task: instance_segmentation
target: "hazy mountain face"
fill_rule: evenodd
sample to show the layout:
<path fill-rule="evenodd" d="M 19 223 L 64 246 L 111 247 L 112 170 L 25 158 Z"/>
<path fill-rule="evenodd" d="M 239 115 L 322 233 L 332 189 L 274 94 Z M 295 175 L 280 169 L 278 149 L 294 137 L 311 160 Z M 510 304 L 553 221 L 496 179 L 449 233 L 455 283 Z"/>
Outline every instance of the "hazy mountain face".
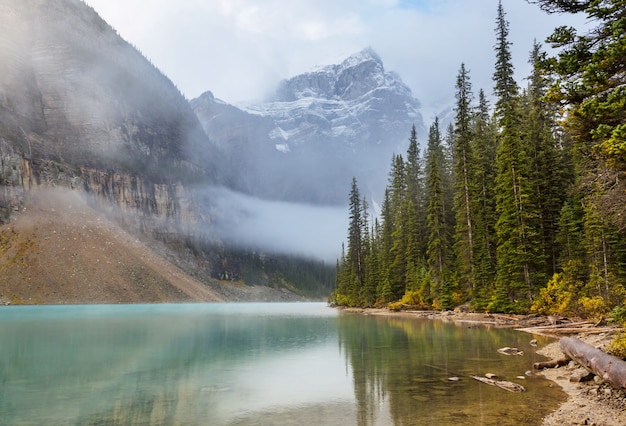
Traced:
<path fill-rule="evenodd" d="M 367 49 L 337 65 L 327 66 L 282 82 L 274 97 L 265 103 L 238 108 L 215 99 L 208 93 L 188 104 L 173 83 L 124 40 L 90 8 L 78 0 L 0 0 L 0 138 L 0 211 L 9 213 L 20 200 L 22 189 L 59 186 L 80 189 L 121 208 L 122 215 L 147 234 L 159 232 L 162 226 L 235 244 L 275 252 L 300 254 L 316 258 L 333 259 L 344 236 L 346 216 L 344 209 L 313 209 L 311 205 L 345 205 L 352 175 L 357 177 L 364 192 L 382 193 L 392 153 L 404 153 L 412 124 L 424 135 L 418 102 L 397 75 L 385 71 L 379 56 Z M 218 186 L 222 183 L 254 197 L 241 197 Z"/>
<path fill-rule="evenodd" d="M 0 25 L 3 33 L 0 39 L 0 147 L 3 158 L 0 172 L 1 184 L 15 186 L 61 185 L 82 188 L 109 195 L 122 204 L 129 204 L 122 192 L 135 199 L 134 203 L 158 214 L 150 205 L 158 205 L 158 190 L 167 193 L 170 189 L 156 186 L 198 180 L 215 182 L 217 173 L 217 151 L 207 138 L 187 102 L 174 85 L 134 48 L 124 41 L 91 9 L 79 0 L 0 0 Z"/>
<path fill-rule="evenodd" d="M 209 92 L 190 102 L 205 131 L 229 160 L 233 172 L 227 179 L 235 187 L 253 195 L 277 200 L 306 202 L 320 204 L 345 204 L 351 178 L 356 176 L 364 192 L 379 197 L 384 189 L 392 153 L 405 153 L 411 128 L 415 124 L 419 136 L 426 135 L 419 102 L 396 74 L 385 71 L 382 61 L 371 49 L 365 49 L 337 65 L 331 65 L 282 81 L 274 97 L 266 102 L 238 108 L 218 100 Z"/>

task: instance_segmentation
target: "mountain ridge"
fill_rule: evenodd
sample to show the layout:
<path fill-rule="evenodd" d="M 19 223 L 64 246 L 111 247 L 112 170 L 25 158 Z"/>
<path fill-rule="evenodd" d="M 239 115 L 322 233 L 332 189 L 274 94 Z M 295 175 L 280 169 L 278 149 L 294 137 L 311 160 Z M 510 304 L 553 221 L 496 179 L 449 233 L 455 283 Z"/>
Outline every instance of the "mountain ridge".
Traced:
<path fill-rule="evenodd" d="M 190 102 L 208 136 L 234 164 L 244 165 L 242 175 L 230 177 L 231 185 L 244 192 L 264 198 L 320 204 L 344 205 L 348 186 L 352 176 L 356 176 L 369 193 L 381 196 L 389 162 L 393 153 L 405 152 L 412 125 L 416 125 L 419 137 L 425 136 L 425 128 L 420 111 L 420 103 L 396 73 L 385 71 L 382 59 L 369 47 L 350 56 L 339 64 L 327 65 L 282 81 L 273 96 L 263 102 L 235 106 L 215 98 L 209 91 Z M 266 176 L 267 168 L 275 171 L 274 176 Z"/>
<path fill-rule="evenodd" d="M 0 237 L 0 303 L 119 303 L 227 300 L 286 300 L 294 294 L 260 286 L 233 285 L 241 266 L 221 241 L 211 238 L 211 201 L 200 203 L 197 186 L 220 185 L 224 159 L 202 129 L 189 104 L 173 83 L 81 0 L 0 0 L 0 24 L 4 33 L 0 40 Z M 54 188 L 71 190 L 73 195 L 89 195 L 76 216 L 77 202 L 60 197 L 46 204 L 45 199 Z M 120 232 L 127 236 L 120 239 L 112 238 Z M 211 241 L 197 251 L 200 242 Z M 154 247 L 160 247 L 160 256 L 154 253 Z"/>

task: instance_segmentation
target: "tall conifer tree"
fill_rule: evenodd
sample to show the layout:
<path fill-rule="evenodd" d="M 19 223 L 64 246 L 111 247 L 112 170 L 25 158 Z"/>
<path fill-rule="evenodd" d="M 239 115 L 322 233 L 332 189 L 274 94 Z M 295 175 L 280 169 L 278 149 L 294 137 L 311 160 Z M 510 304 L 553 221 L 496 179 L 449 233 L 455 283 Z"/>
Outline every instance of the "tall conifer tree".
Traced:
<path fill-rule="evenodd" d="M 558 257 L 555 242 L 560 214 L 571 174 L 561 148 L 561 144 L 556 135 L 556 112 L 543 101 L 546 94 L 548 82 L 544 73 L 539 66 L 541 58 L 541 46 L 535 42 L 530 57 L 530 62 L 533 66 L 533 71 L 529 79 L 529 84 L 525 103 L 523 136 L 529 154 L 530 168 L 530 174 L 529 178 L 532 186 L 534 207 L 538 212 L 535 226 L 538 230 L 541 241 L 540 253 L 536 255 L 536 262 L 540 279 L 543 274 L 543 280 L 556 272 Z"/>
<path fill-rule="evenodd" d="M 408 222 L 409 226 L 408 231 L 408 244 L 407 261 L 414 263 L 416 267 L 423 259 L 425 251 L 425 245 L 424 228 L 425 226 L 423 176 L 422 163 L 415 125 L 413 125 L 411 131 L 407 153 L 406 167 L 406 191 Z"/>
<path fill-rule="evenodd" d="M 474 137 L 472 143 L 473 165 L 474 178 L 477 193 L 473 202 L 475 229 L 475 254 L 474 258 L 476 283 L 473 295 L 473 304 L 478 309 L 485 309 L 489 299 L 492 295 L 496 272 L 496 262 L 494 230 L 496 218 L 494 192 L 495 183 L 496 129 L 489 111 L 489 104 L 484 91 L 480 89 L 478 106 L 473 117 Z"/>
<path fill-rule="evenodd" d="M 597 288 L 596 294 L 607 296 L 615 302 L 614 294 L 624 290 L 620 288 L 626 277 L 626 263 L 624 255 L 626 248 L 626 216 L 623 212 L 626 199 L 626 118 L 625 110 L 626 96 L 624 69 L 626 58 L 626 4 L 625 0 L 587 1 L 570 2 L 550 0 L 531 0 L 550 13 L 575 13 L 584 12 L 595 27 L 583 34 L 571 27 L 558 27 L 548 39 L 552 46 L 558 49 L 558 55 L 543 62 L 543 68 L 557 76 L 547 97 L 561 107 L 566 106 L 568 113 L 564 120 L 565 126 L 573 142 L 578 175 L 576 192 L 584 207 L 584 242 L 590 274 L 590 287 Z M 578 206 L 571 205 L 575 212 Z"/>
<path fill-rule="evenodd" d="M 357 183 L 356 178 L 353 177 L 349 199 L 349 215 L 348 246 L 346 260 L 350 278 L 347 297 L 348 296 L 352 305 L 356 306 L 360 304 L 360 297 L 365 279 L 365 262 L 366 244 L 363 232 L 367 226 L 363 203 L 360 194 Z"/>
<path fill-rule="evenodd" d="M 469 293 L 475 292 L 474 247 L 474 221 L 473 212 L 475 193 L 475 187 L 471 145 L 473 136 L 472 121 L 472 94 L 469 73 L 464 64 L 462 64 L 456 80 L 455 135 L 453 150 L 454 156 L 454 166 L 455 188 L 454 206 L 456 219 L 455 238 L 455 247 L 459 279 L 463 289 Z"/>
<path fill-rule="evenodd" d="M 404 295 L 406 288 L 407 260 L 406 258 L 408 242 L 408 222 L 406 197 L 407 193 L 407 182 L 406 165 L 401 155 L 395 155 L 393 163 L 392 170 L 390 174 L 391 194 L 392 232 L 392 242 L 390 255 L 389 274 L 389 279 L 394 300 L 398 300 Z"/>
<path fill-rule="evenodd" d="M 436 302 L 439 307 L 446 309 L 451 307 L 452 293 L 450 262 L 452 249 L 451 244 L 451 232 L 449 228 L 447 219 L 449 215 L 446 209 L 445 198 L 445 188 L 442 176 L 442 171 L 445 167 L 445 161 L 438 119 L 434 123 L 430 128 L 426 158 L 426 191 L 428 203 L 427 212 L 428 243 L 427 248 L 427 261 L 430 288 L 422 290 L 424 299 L 430 302 Z"/>
<path fill-rule="evenodd" d="M 393 301 L 395 296 L 394 295 L 392 283 L 393 281 L 392 272 L 390 266 L 393 259 L 392 255 L 393 237 L 394 230 L 391 192 L 388 186 L 385 191 L 384 197 L 381 209 L 381 218 L 382 222 L 380 235 L 379 237 L 380 241 L 379 272 L 381 279 L 377 288 L 377 294 L 382 303 L 387 303 Z"/>
<path fill-rule="evenodd" d="M 530 303 L 533 289 L 531 264 L 533 255 L 530 241 L 536 237 L 530 222 L 534 219 L 529 208 L 531 194 L 529 178 L 529 163 L 527 153 L 521 137 L 518 87 L 513 76 L 514 70 L 511 59 L 508 23 L 500 0 L 498 7 L 497 26 L 496 63 L 494 77 L 495 86 L 494 91 L 497 97 L 495 114 L 500 131 L 497 141 L 496 171 L 496 208 L 497 220 L 495 226 L 497 241 L 497 266 L 496 289 L 490 309 L 500 311 L 523 310 L 522 302 Z"/>
<path fill-rule="evenodd" d="M 406 191 L 405 210 L 407 230 L 406 261 L 406 284 L 407 290 L 416 290 L 418 283 L 418 279 L 423 268 L 426 247 L 424 234 L 425 232 L 425 226 L 423 176 L 419 145 L 415 126 L 413 125 L 411 131 L 405 169 L 406 169 Z"/>

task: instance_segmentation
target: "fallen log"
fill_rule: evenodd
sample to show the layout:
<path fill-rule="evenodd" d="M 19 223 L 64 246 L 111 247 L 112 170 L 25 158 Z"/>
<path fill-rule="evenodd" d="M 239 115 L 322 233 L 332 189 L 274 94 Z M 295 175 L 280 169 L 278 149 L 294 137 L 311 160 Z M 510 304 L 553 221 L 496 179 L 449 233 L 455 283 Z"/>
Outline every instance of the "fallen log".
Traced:
<path fill-rule="evenodd" d="M 502 389 L 512 392 L 523 392 L 527 390 L 524 387 L 516 383 L 508 381 L 490 379 L 490 378 L 472 375 L 470 377 L 478 381 L 494 386 L 496 386 Z"/>
<path fill-rule="evenodd" d="M 611 333 L 615 332 L 616 328 L 610 327 L 596 328 L 591 326 L 573 327 L 558 327 L 538 327 L 518 328 L 517 330 L 534 334 L 554 336 L 555 335 L 580 334 L 592 334 Z"/>
<path fill-rule="evenodd" d="M 608 354 L 578 339 L 570 337 L 564 337 L 560 339 L 560 347 L 564 354 L 568 356 L 588 371 L 600 377 L 607 383 L 617 388 L 626 389 L 626 362 L 614 356 Z"/>
<path fill-rule="evenodd" d="M 595 327 L 574 327 L 570 328 L 556 328 L 552 330 L 548 329 L 542 331 L 549 331 L 555 334 L 578 334 L 582 333 L 589 334 L 597 334 L 614 332 L 616 328 L 608 327 L 601 328 Z"/>
<path fill-rule="evenodd" d="M 565 358 L 558 359 L 554 359 L 549 361 L 541 362 L 537 362 L 533 364 L 533 368 L 539 370 L 547 368 L 554 368 L 566 365 L 571 361 L 571 358 L 567 357 L 563 357 Z"/>
<path fill-rule="evenodd" d="M 553 324 L 536 326 L 531 327 L 539 330 L 544 329 L 551 329 L 568 328 L 583 327 L 587 326 L 591 327 L 594 326 L 594 322 L 585 321 L 583 322 L 574 322 L 557 324 Z"/>

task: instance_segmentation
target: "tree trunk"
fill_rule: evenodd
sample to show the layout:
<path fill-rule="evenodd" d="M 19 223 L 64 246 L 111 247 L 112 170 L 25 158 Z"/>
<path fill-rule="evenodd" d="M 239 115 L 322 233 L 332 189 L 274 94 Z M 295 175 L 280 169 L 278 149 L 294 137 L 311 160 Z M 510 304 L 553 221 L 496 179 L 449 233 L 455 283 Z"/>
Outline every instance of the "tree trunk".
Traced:
<path fill-rule="evenodd" d="M 494 386 L 496 386 L 502 389 L 512 392 L 524 392 L 527 390 L 523 386 L 513 382 L 508 381 L 504 381 L 492 379 L 486 377 L 482 377 L 473 375 L 470 377 L 481 382 Z"/>
<path fill-rule="evenodd" d="M 626 389 L 626 362 L 616 357 L 609 355 L 602 351 L 577 339 L 569 337 L 562 337 L 560 341 L 561 350 L 568 356 L 590 372 L 594 373 L 608 383 L 617 388 Z"/>
<path fill-rule="evenodd" d="M 567 365 L 571 360 L 568 356 L 564 358 L 541 362 L 537 362 L 533 364 L 533 368 L 539 370 L 547 368 L 554 368 Z"/>

